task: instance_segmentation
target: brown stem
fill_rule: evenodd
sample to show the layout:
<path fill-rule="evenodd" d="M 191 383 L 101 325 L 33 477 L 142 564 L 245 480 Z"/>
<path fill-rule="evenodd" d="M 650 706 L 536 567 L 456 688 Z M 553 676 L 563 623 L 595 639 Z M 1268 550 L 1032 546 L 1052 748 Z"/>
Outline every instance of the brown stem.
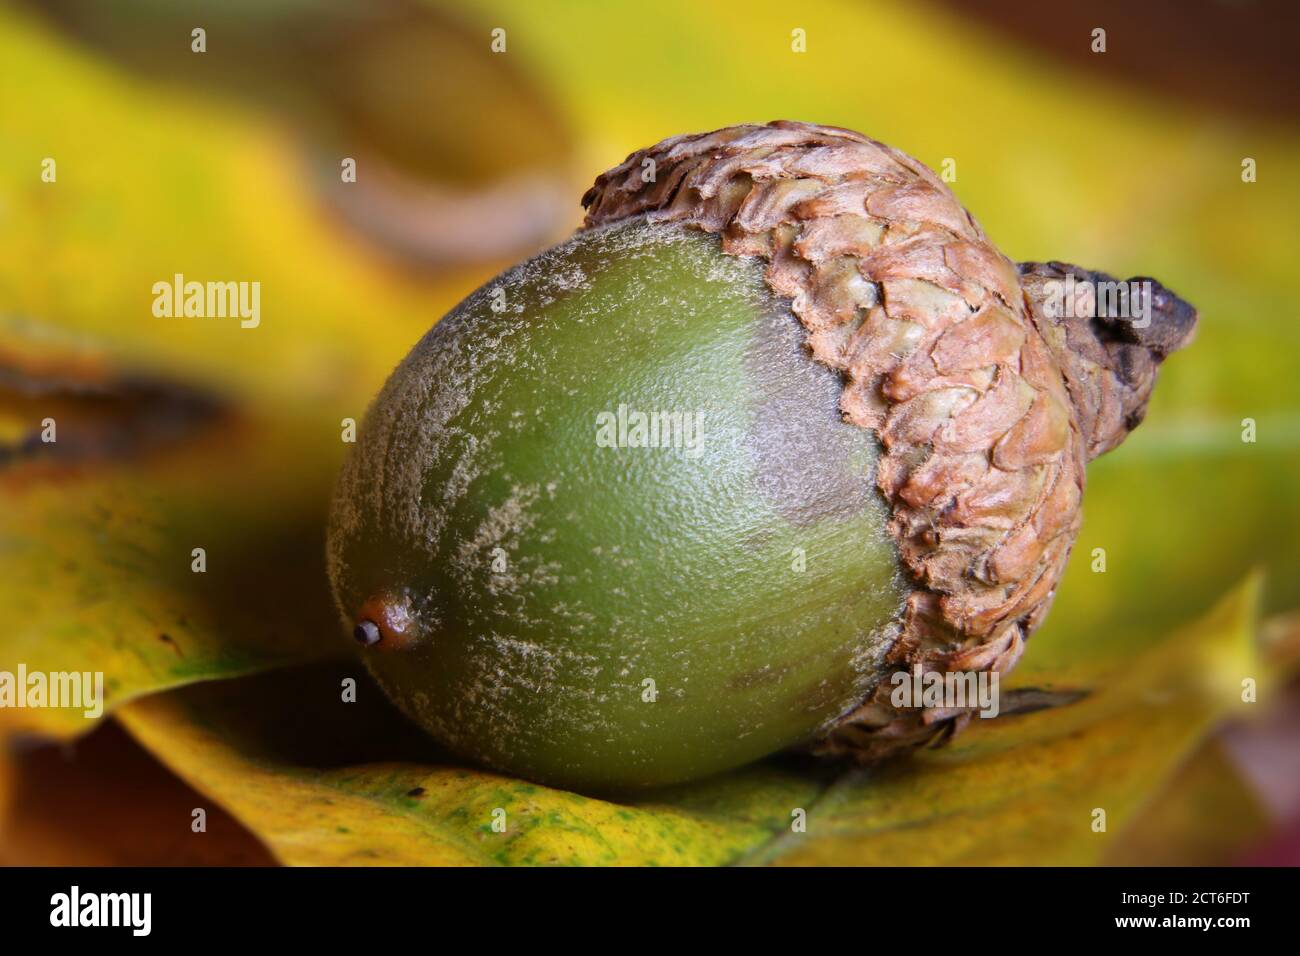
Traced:
<path fill-rule="evenodd" d="M 1116 447 L 1143 419 L 1159 365 L 1169 354 L 1192 341 L 1198 316 L 1195 308 L 1153 279 L 1139 276 L 1120 281 L 1107 274 L 1056 261 L 1045 263 L 1020 263 L 1018 268 L 1029 314 L 1057 358 L 1076 409 L 1090 460 Z"/>

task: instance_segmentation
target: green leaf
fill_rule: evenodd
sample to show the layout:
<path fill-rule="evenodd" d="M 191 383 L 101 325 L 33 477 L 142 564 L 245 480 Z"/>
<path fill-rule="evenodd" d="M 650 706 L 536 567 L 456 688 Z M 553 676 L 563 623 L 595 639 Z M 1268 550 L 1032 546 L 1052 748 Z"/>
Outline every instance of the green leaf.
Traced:
<path fill-rule="evenodd" d="M 1117 670 L 1093 672 L 1091 691 L 1080 703 L 987 721 L 979 721 L 952 746 L 881 768 L 840 772 L 830 765 L 778 759 L 720 778 L 617 802 L 580 796 L 448 763 L 432 744 L 396 716 L 369 683 L 361 681 L 359 703 L 343 703 L 341 679 L 348 673 L 318 668 L 199 686 L 138 701 L 118 716 L 138 740 L 193 786 L 222 804 L 287 864 L 630 864 L 815 863 L 836 864 L 1093 863 L 1112 850 L 1126 823 L 1239 696 L 1240 676 L 1255 676 L 1255 619 L 1259 583 L 1252 579 L 1225 598 L 1204 621 L 1163 641 Z M 1106 832 L 1093 832 L 1094 809 L 1106 811 Z M 791 828 L 801 809 L 806 816 L 806 833 Z"/>

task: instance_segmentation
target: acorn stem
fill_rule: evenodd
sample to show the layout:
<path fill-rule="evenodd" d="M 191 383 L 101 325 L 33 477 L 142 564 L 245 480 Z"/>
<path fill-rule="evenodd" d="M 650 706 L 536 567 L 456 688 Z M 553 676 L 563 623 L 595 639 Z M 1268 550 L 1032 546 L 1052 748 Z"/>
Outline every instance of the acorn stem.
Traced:
<path fill-rule="evenodd" d="M 1089 461 L 1118 446 L 1143 419 L 1160 364 L 1171 353 L 1192 341 L 1198 316 L 1194 307 L 1153 279 L 1139 276 L 1119 281 L 1109 274 L 1055 261 L 1046 263 L 1026 262 L 1018 266 L 1028 314 L 1048 344 L 1060 368 L 1085 439 Z"/>

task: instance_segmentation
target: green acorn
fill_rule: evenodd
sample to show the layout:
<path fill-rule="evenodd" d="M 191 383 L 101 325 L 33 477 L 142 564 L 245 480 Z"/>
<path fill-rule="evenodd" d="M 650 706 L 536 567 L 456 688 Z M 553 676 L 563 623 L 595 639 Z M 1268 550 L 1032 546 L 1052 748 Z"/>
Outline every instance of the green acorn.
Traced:
<path fill-rule="evenodd" d="M 1085 460 L 1115 446 L 1142 417 L 1160 360 L 1191 337 L 1196 313 L 1156 282 L 1130 279 L 1125 315 L 1094 307 L 1087 291 L 1114 279 L 1061 264 L 1016 266 L 1000 255 L 935 174 L 907 156 L 851 131 L 785 122 L 669 139 L 602 175 L 586 197 L 587 223 L 573 238 L 490 281 L 434 326 L 396 370 L 369 411 L 338 482 L 327 544 L 335 600 L 373 675 L 402 710 L 458 755 L 535 780 L 590 791 L 624 790 L 703 777 L 794 746 L 870 759 L 940 737 L 970 718 L 971 708 L 902 708 L 889 698 L 895 672 L 1009 669 L 1047 609 L 1077 531 Z"/>

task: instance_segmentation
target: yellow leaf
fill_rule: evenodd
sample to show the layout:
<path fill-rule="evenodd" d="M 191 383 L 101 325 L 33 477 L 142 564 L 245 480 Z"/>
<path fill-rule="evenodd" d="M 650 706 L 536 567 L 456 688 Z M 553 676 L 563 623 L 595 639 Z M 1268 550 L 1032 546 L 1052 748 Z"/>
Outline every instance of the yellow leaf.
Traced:
<path fill-rule="evenodd" d="M 1257 580 L 1227 596 L 1209 617 L 1130 662 L 1122 673 L 1098 674 L 1096 690 L 1081 703 L 977 724 L 953 746 L 879 769 L 835 774 L 832 766 L 776 760 L 721 778 L 623 801 L 600 800 L 445 763 L 433 744 L 395 716 L 372 686 L 362 681 L 357 704 L 341 701 L 340 672 L 320 668 L 203 685 L 138 701 L 118 716 L 135 737 L 191 784 L 225 806 L 287 863 L 510 864 L 624 864 L 815 863 L 838 864 L 1091 863 L 1102 859 L 1127 821 L 1220 716 L 1234 707 L 1234 696 L 1216 678 L 1226 671 L 1251 672 Z M 1094 812 L 1105 810 L 1106 832 L 1093 832 Z"/>
<path fill-rule="evenodd" d="M 347 671 L 313 668 L 236 681 L 206 684 L 141 700 L 120 711 L 119 719 L 139 741 L 197 789 L 215 799 L 260 837 L 283 862 L 298 864 L 642 864 L 723 863 L 766 838 L 789 817 L 778 808 L 812 799 L 818 779 L 762 766 L 700 786 L 674 803 L 616 804 L 447 763 L 429 740 L 398 717 L 369 682 L 362 681 L 358 703 L 342 703 L 338 689 Z M 291 717 L 280 710 L 290 700 Z"/>

